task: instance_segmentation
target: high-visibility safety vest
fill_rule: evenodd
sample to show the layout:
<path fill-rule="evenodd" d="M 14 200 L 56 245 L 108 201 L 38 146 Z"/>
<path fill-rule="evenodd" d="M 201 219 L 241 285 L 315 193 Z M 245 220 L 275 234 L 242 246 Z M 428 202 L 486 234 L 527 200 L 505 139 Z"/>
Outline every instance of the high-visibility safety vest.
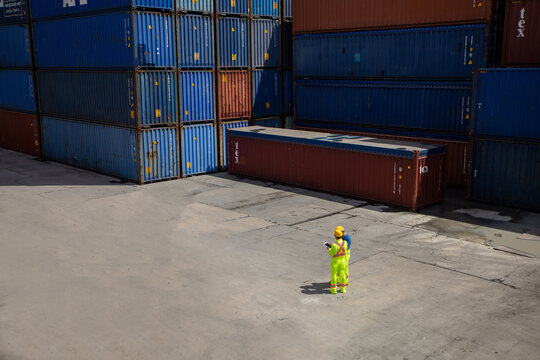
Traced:
<path fill-rule="evenodd" d="M 342 240 L 341 239 L 341 243 L 337 253 L 332 256 L 333 258 L 337 258 L 348 255 L 347 254 L 347 249 L 346 242 Z M 339 242 L 336 242 L 336 244 L 339 244 Z"/>

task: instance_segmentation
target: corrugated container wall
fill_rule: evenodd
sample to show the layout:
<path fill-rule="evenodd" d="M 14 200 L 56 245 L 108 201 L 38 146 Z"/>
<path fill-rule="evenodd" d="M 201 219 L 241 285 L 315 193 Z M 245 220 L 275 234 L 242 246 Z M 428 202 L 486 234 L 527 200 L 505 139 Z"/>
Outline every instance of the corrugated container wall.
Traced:
<path fill-rule="evenodd" d="M 382 77 L 391 78 L 424 78 L 471 79 L 473 69 L 492 66 L 495 62 L 488 50 L 488 29 L 486 25 L 466 25 L 462 26 L 438 27 L 342 33 L 300 35 L 295 37 L 295 72 L 297 77 L 368 78 Z"/>
<path fill-rule="evenodd" d="M 221 14 L 231 14 L 248 15 L 249 11 L 248 0 L 217 0 L 217 8 L 218 6 L 217 12 Z"/>
<path fill-rule="evenodd" d="M 250 65 L 248 26 L 248 22 L 246 19 L 236 18 L 219 18 L 218 22 L 219 42 L 218 46 L 219 50 L 219 67 L 223 68 L 234 67 L 249 67 Z"/>
<path fill-rule="evenodd" d="M 475 88 L 473 118 L 470 129 L 475 136 L 487 137 L 531 139 L 540 142 L 540 68 L 525 68 L 521 69 L 481 69 L 475 73 L 474 90 Z"/>
<path fill-rule="evenodd" d="M 375 81 L 319 80 L 296 80 L 295 91 L 296 119 L 323 121 L 335 123 L 410 128 L 458 133 L 466 133 L 470 116 L 471 96 L 471 83 L 449 82 Z"/>
<path fill-rule="evenodd" d="M 37 156 L 41 156 L 40 141 L 40 134 L 37 115 L 3 110 L 0 110 L 0 147 L 1 147 L 28 154 Z"/>
<path fill-rule="evenodd" d="M 26 67 L 32 67 L 31 50 L 31 44 L 28 25 L 7 25 L 5 26 L 0 26 L 0 38 L 2 42 L 0 48 L 0 67 L 17 67 L 21 68 Z"/>
<path fill-rule="evenodd" d="M 365 0 L 361 1 L 353 0 L 330 1 L 326 0 L 293 0 L 294 28 L 295 33 L 331 32 L 351 30 L 412 27 L 488 22 L 495 17 L 495 5 L 498 1 L 488 0 L 481 1 L 473 0 L 410 0 L 406 1 L 400 0 Z"/>
<path fill-rule="evenodd" d="M 507 6 L 505 29 L 505 39 L 503 49 L 503 64 L 508 65 L 535 66 L 540 66 L 540 1 L 536 0 L 513 0 L 507 2 Z"/>
<path fill-rule="evenodd" d="M 81 122 L 42 117 L 43 151 L 45 159 L 52 160 L 103 173 L 109 175 L 141 183 L 174 178 L 178 177 L 177 128 L 157 128 L 137 131 L 133 129 Z"/>
<path fill-rule="evenodd" d="M 173 15 L 143 12 L 130 13 L 124 12 L 63 19 L 34 23 L 34 36 L 37 68 L 114 68 L 119 69 L 164 67 L 169 68 L 176 67 L 176 60 L 174 36 L 173 31 Z"/>
<path fill-rule="evenodd" d="M 42 114 L 54 117 L 70 118 L 92 122 L 132 127 L 177 124 L 177 103 L 176 76 L 175 71 L 153 71 L 131 72 L 93 71 L 40 71 L 38 75 L 39 93 Z"/>
<path fill-rule="evenodd" d="M 201 124 L 182 127 L 182 177 L 206 173 L 218 171 L 217 145 L 216 136 L 216 129 L 214 124 Z"/>
<path fill-rule="evenodd" d="M 28 22 L 28 12 L 27 8 L 28 0 L 2 0 L 0 3 L 0 24 L 12 24 L 16 23 L 21 24 Z"/>
<path fill-rule="evenodd" d="M 245 70 L 230 70 L 226 71 L 218 71 L 218 96 L 219 118 L 220 120 L 227 119 L 249 118 L 251 115 L 251 85 L 249 72 Z"/>
<path fill-rule="evenodd" d="M 445 162 L 445 148 L 440 146 L 392 141 L 388 140 L 281 129 L 275 129 L 260 127 L 250 127 L 229 130 L 228 139 L 229 173 L 248 176 L 355 197 L 401 206 L 412 210 L 444 200 L 445 192 L 444 176 Z M 347 169 L 348 176 L 335 176 L 343 169 Z"/>
<path fill-rule="evenodd" d="M 288 19 L 292 19 L 292 1 L 294 0 L 282 0 L 283 8 L 283 14 L 284 18 Z"/>
<path fill-rule="evenodd" d="M 251 48 L 252 52 L 252 67 L 269 67 L 276 68 L 281 66 L 281 26 L 279 21 L 264 19 L 254 19 L 252 22 L 252 44 Z"/>
<path fill-rule="evenodd" d="M 176 0 L 177 6 L 177 10 L 184 11 L 194 11 L 206 13 L 212 13 L 214 9 L 214 0 Z"/>
<path fill-rule="evenodd" d="M 293 86 L 293 74 L 292 70 L 288 70 L 283 72 L 284 76 L 284 82 L 283 86 L 284 96 L 284 114 L 294 114 L 294 109 Z"/>
<path fill-rule="evenodd" d="M 56 17 L 67 17 L 81 14 L 97 12 L 108 12 L 122 10 L 131 10 L 137 8 L 143 9 L 166 10 L 172 11 L 174 8 L 174 0 L 92 0 L 88 1 L 74 0 L 31 0 L 32 20 Z"/>
<path fill-rule="evenodd" d="M 188 71 L 180 73 L 181 83 L 181 114 L 183 122 L 203 121 L 216 120 L 214 106 L 214 79 L 212 71 Z"/>
<path fill-rule="evenodd" d="M 253 115 L 258 117 L 271 116 L 279 116 L 281 113 L 282 98 L 281 79 L 281 75 L 279 70 L 253 70 Z"/>
<path fill-rule="evenodd" d="M 517 143 L 476 138 L 474 142 L 469 197 L 474 200 L 503 205 L 530 209 L 540 211 L 540 143 Z"/>
<path fill-rule="evenodd" d="M 221 123 L 221 134 L 220 139 L 221 147 L 220 145 L 221 151 L 221 157 L 220 168 L 227 168 L 227 133 L 228 129 L 238 128 L 245 127 L 249 126 L 249 120 L 244 120 L 242 121 L 235 121 L 225 122 Z"/>
<path fill-rule="evenodd" d="M 36 112 L 35 91 L 32 70 L 0 70 L 0 83 L 4 86 L 0 86 L 0 108 L 26 112 Z"/>
<path fill-rule="evenodd" d="M 215 66 L 213 32 L 212 18 L 208 16 L 192 15 L 182 15 L 178 17 L 178 32 L 179 68 L 211 68 Z"/>
<path fill-rule="evenodd" d="M 280 17 L 280 4 L 279 6 L 281 0 L 252 0 L 252 14 L 257 16 L 270 16 L 276 18 Z"/>
<path fill-rule="evenodd" d="M 263 119 L 256 119 L 254 120 L 254 124 L 255 126 L 259 126 L 275 128 L 281 128 L 281 119 L 279 118 L 267 118 Z"/>

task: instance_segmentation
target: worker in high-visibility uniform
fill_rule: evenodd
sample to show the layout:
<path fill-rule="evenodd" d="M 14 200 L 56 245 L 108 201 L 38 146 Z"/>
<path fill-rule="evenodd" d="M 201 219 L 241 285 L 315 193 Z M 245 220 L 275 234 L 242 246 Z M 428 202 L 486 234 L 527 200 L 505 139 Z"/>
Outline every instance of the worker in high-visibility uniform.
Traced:
<path fill-rule="evenodd" d="M 350 256 L 351 242 L 351 238 L 349 234 L 345 232 L 344 228 L 341 226 L 337 226 L 336 229 L 341 231 L 343 235 L 343 240 L 347 242 L 347 252 L 346 261 L 347 265 L 346 270 L 346 280 L 347 280 L 346 284 L 349 285 L 349 262 Z"/>
<path fill-rule="evenodd" d="M 347 242 L 343 240 L 343 233 L 339 230 L 335 230 L 334 234 L 336 241 L 329 247 L 328 254 L 332 257 L 331 266 L 331 275 L 330 292 L 333 294 L 337 293 L 337 287 L 339 287 L 342 293 L 346 293 L 346 264 L 347 246 Z"/>

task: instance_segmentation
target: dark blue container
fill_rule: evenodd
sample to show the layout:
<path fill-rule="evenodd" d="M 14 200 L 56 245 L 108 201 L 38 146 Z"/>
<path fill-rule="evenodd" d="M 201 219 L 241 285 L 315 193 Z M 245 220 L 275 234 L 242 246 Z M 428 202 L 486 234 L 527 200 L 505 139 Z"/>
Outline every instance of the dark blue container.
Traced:
<path fill-rule="evenodd" d="M 249 11 L 248 0 L 218 0 L 217 3 L 218 10 L 217 8 L 218 13 L 223 14 L 229 14 L 248 15 Z"/>
<path fill-rule="evenodd" d="M 281 61 L 281 27 L 279 21 L 267 19 L 254 19 L 252 22 L 252 66 L 261 68 L 264 67 L 271 67 L 276 68 L 280 67 Z"/>
<path fill-rule="evenodd" d="M 466 133 L 470 116 L 471 92 L 472 84 L 465 82 L 423 82 L 401 81 L 369 81 L 347 80 L 302 80 L 296 79 L 295 96 L 296 118 L 300 119 L 349 124 L 410 128 L 459 133 Z"/>
<path fill-rule="evenodd" d="M 282 48 L 283 54 L 283 68 L 293 68 L 293 31 L 292 22 L 285 21 L 282 22 L 283 40 Z"/>
<path fill-rule="evenodd" d="M 216 119 L 214 101 L 214 83 L 213 72 L 209 71 L 190 71 L 186 72 L 181 72 L 181 116 L 183 122 L 207 121 Z"/>
<path fill-rule="evenodd" d="M 153 10 L 167 10 L 172 11 L 174 8 L 174 0 L 85 0 L 31 0 L 32 20 L 56 17 L 67 17 L 80 14 L 84 14 L 96 12 L 108 12 L 122 10 L 142 9 Z"/>
<path fill-rule="evenodd" d="M 250 61 L 248 27 L 248 20 L 239 18 L 226 17 L 218 19 L 219 43 L 218 42 L 219 54 L 219 66 L 222 68 L 227 68 L 250 67 Z"/>
<path fill-rule="evenodd" d="M 257 117 L 276 116 L 280 116 L 281 114 L 282 97 L 281 80 L 281 75 L 279 70 L 253 70 L 253 115 Z"/>
<path fill-rule="evenodd" d="M 176 75 L 175 71 L 152 71 L 130 72 L 94 71 L 42 71 L 38 71 L 40 104 L 42 114 L 53 117 L 69 118 L 91 122 L 137 128 L 137 127 L 174 125 L 178 123 L 177 112 L 177 104 Z"/>
<path fill-rule="evenodd" d="M 185 126 L 182 127 L 182 142 L 181 146 L 182 154 L 182 177 L 200 174 L 216 172 L 218 169 L 218 157 L 216 132 L 216 128 L 214 122 L 209 124 L 201 124 Z"/>
<path fill-rule="evenodd" d="M 36 106 L 34 84 L 33 75 L 31 70 L 0 70 L 0 108 L 5 109 L 26 112 L 36 112 Z"/>
<path fill-rule="evenodd" d="M 27 6 L 28 2 L 27 0 L 0 0 L 0 24 L 24 24 L 28 23 L 28 10 Z"/>
<path fill-rule="evenodd" d="M 283 6 L 283 15 L 285 19 L 292 19 L 292 0 L 282 0 Z"/>
<path fill-rule="evenodd" d="M 0 26 L 0 37 L 1 41 L 0 50 L 0 67 L 6 68 L 7 67 L 13 67 L 28 68 L 32 67 L 32 61 L 30 48 L 31 44 L 28 25 L 19 25 L 10 25 Z"/>
<path fill-rule="evenodd" d="M 503 138 L 528 139 L 540 142 L 540 67 L 515 69 L 482 69 L 476 72 L 474 86 L 475 91 L 474 100 L 475 107 L 473 113 L 473 120 L 471 124 L 471 129 L 475 136 Z"/>
<path fill-rule="evenodd" d="M 284 83 L 283 87 L 285 103 L 284 106 L 284 114 L 286 115 L 290 114 L 294 114 L 294 109 L 293 86 L 293 75 L 291 70 L 285 70 L 284 73 Z"/>
<path fill-rule="evenodd" d="M 74 68 L 85 69 L 92 68 L 121 69 L 144 68 L 176 68 L 176 58 L 173 28 L 173 16 L 168 14 L 141 12 L 122 12 L 72 18 L 64 18 L 51 21 L 39 22 L 34 24 L 34 38 L 37 64 L 38 68 Z"/>
<path fill-rule="evenodd" d="M 212 68 L 215 66 L 212 18 L 208 16 L 194 15 L 183 15 L 178 17 L 178 32 L 179 68 Z"/>
<path fill-rule="evenodd" d="M 475 138 L 473 148 L 469 195 L 471 199 L 484 202 L 540 211 L 540 143 L 514 142 Z"/>
<path fill-rule="evenodd" d="M 254 122 L 254 126 L 260 126 L 276 128 L 281 128 L 281 119 L 279 118 L 266 118 L 264 119 L 255 119 Z"/>
<path fill-rule="evenodd" d="M 277 18 L 280 16 L 280 8 L 279 4 L 281 0 L 252 0 L 252 14 L 256 16 L 267 16 Z"/>
<path fill-rule="evenodd" d="M 475 68 L 491 66 L 493 61 L 489 59 L 486 38 L 487 24 L 455 26 L 373 31 L 324 34 L 299 35 L 295 37 L 295 47 L 294 52 L 297 77 L 317 77 L 348 78 L 352 77 L 367 78 L 383 77 L 390 78 L 453 78 L 472 79 L 472 72 Z"/>
<path fill-rule="evenodd" d="M 215 0 L 176 0 L 177 6 L 177 10 L 182 11 L 190 11 L 206 13 L 212 13 L 214 8 L 213 4 Z"/>

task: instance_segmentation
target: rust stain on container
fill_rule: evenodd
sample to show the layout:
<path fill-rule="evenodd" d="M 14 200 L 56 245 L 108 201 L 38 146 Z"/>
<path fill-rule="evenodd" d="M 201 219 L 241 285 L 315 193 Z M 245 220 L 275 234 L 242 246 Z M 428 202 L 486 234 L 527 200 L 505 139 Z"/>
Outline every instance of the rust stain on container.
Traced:
<path fill-rule="evenodd" d="M 218 71 L 218 115 L 220 120 L 249 118 L 251 115 L 251 101 L 250 99 L 251 89 L 249 72 L 242 70 L 231 70 L 227 71 Z"/>
<path fill-rule="evenodd" d="M 508 1 L 507 5 L 503 51 L 503 65 L 526 66 L 536 66 L 540 65 L 540 0 L 515 0 Z"/>
<path fill-rule="evenodd" d="M 39 128 L 38 123 L 38 118 L 35 114 L 31 114 L 4 110 L 0 110 L 0 147 L 36 156 L 41 157 L 41 145 Z"/>
<path fill-rule="evenodd" d="M 497 2 L 493 0 L 404 0 L 342 0 L 338 1 L 332 0 L 294 0 L 293 5 L 294 20 L 293 25 L 295 34 L 302 33 L 343 31 L 359 29 L 393 28 L 426 26 L 489 22 L 494 16 L 494 6 Z"/>

